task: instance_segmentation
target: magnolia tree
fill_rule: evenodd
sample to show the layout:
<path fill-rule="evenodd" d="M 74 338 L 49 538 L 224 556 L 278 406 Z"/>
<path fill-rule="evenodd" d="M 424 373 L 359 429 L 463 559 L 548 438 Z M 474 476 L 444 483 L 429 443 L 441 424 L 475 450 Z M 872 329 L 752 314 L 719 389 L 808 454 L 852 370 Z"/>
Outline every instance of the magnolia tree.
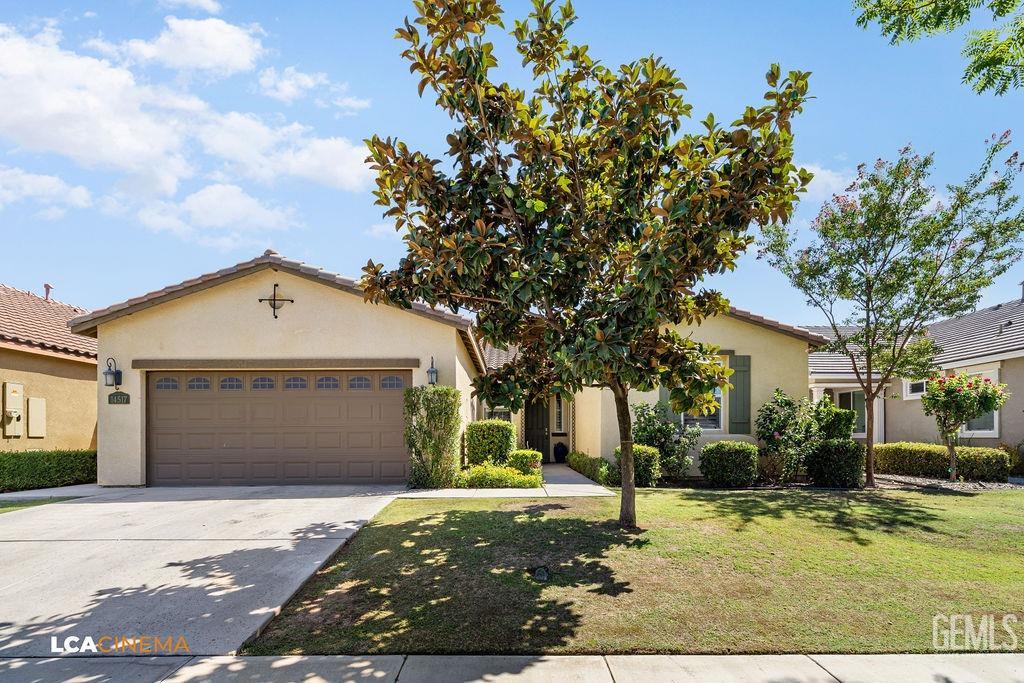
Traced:
<path fill-rule="evenodd" d="M 934 160 L 905 148 L 895 162 L 879 160 L 870 168 L 863 165 L 847 190 L 826 204 L 811 227 L 810 240 L 777 223 L 765 227 L 762 252 L 826 318 L 833 331 L 833 341 L 824 349 L 846 355 L 866 400 L 866 486 L 874 486 L 874 403 L 893 379 L 929 377 L 937 349 L 925 332 L 930 321 L 964 314 L 974 309 L 982 290 L 1020 258 L 1024 216 L 1012 187 L 1021 167 L 1017 154 L 1004 154 L 1010 142 L 1008 131 L 992 140 L 981 166 L 960 185 L 949 185 L 941 195 L 928 182 Z"/>
<path fill-rule="evenodd" d="M 809 74 L 769 69 L 763 105 L 746 107 L 738 118 L 725 126 L 709 115 L 700 125 L 683 128 L 693 106 L 683 99 L 684 84 L 672 69 L 654 55 L 610 69 L 591 57 L 587 46 L 570 43 L 566 32 L 577 19 L 571 5 L 536 0 L 527 19 L 515 22 L 511 33 L 525 73 L 515 75 L 516 87 L 499 79 L 494 45 L 486 38 L 502 26 L 502 9 L 495 0 L 420 0 L 414 4 L 416 15 L 396 31 L 421 92 L 433 92 L 436 103 L 453 121 L 445 161 L 411 149 L 401 141 L 376 137 L 367 141 L 377 178 L 376 199 L 403 234 L 408 253 L 392 271 L 370 261 L 364 269 L 365 297 L 407 307 L 418 300 L 455 311 L 465 308 L 475 312 L 479 335 L 498 349 L 516 345 L 520 351 L 511 363 L 474 381 L 475 392 L 491 404 L 518 410 L 535 397 L 558 395 L 567 401 L 586 386 L 608 389 L 614 398 L 621 448 L 621 524 L 636 523 L 630 392 L 667 386 L 676 412 L 714 410 L 714 389 L 729 384 L 717 347 L 680 336 L 674 329 L 729 310 L 722 294 L 697 287 L 706 276 L 731 269 L 750 242 L 748 226 L 788 220 L 799 192 L 811 177 L 794 166 L 791 118 L 803 108 Z"/>
<path fill-rule="evenodd" d="M 921 398 L 923 409 L 926 415 L 934 416 L 940 433 L 948 450 L 950 461 L 950 480 L 955 481 L 957 477 L 957 459 L 955 447 L 959 430 L 970 421 L 1001 408 L 1009 397 L 1005 384 L 998 384 L 987 378 L 962 373 L 957 375 L 933 377 L 926 382 L 926 392 Z"/>

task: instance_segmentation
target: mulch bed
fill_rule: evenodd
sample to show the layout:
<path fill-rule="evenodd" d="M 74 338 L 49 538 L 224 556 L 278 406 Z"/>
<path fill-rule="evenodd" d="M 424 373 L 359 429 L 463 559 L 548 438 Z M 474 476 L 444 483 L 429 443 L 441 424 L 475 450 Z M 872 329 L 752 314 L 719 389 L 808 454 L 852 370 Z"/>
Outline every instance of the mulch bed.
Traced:
<path fill-rule="evenodd" d="M 1012 483 L 972 481 L 963 481 L 953 482 L 941 479 L 903 475 L 883 474 L 876 474 L 875 478 L 878 488 L 885 489 L 913 490 L 918 489 L 943 490 L 962 492 L 967 491 L 983 491 L 1017 489 L 1024 489 L 1024 485 Z"/>

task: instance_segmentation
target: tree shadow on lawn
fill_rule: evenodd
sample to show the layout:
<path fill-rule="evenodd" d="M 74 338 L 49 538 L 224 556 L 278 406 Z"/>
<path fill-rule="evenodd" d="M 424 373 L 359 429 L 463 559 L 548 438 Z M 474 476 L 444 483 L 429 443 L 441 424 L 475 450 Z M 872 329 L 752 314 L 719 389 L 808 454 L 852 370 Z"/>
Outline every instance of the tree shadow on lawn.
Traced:
<path fill-rule="evenodd" d="M 740 530 L 762 518 L 783 519 L 793 517 L 805 519 L 820 527 L 840 532 L 850 541 L 863 546 L 873 543 L 865 532 L 897 533 L 911 530 L 932 533 L 941 533 L 935 524 L 941 519 L 934 507 L 919 503 L 909 498 L 875 491 L 832 491 L 808 489 L 770 491 L 725 491 L 691 490 L 682 495 L 688 500 L 696 500 L 713 511 L 713 515 L 701 519 L 735 518 L 739 521 L 735 529 Z M 948 495 L 934 490 L 933 494 Z"/>
<path fill-rule="evenodd" d="M 321 654 L 362 653 L 535 653 L 570 643 L 582 620 L 564 590 L 582 588 L 592 593 L 613 598 L 632 591 L 629 582 L 618 580 L 606 560 L 611 549 L 641 547 L 647 543 L 638 530 L 626 531 L 613 522 L 598 522 L 557 513 L 568 508 L 559 503 L 527 504 L 509 502 L 491 510 L 448 510 L 392 524 L 374 522 L 364 528 L 290 604 L 259 638 L 246 649 L 246 654 L 294 653 Z M 546 580 L 536 574 L 542 566 L 547 573 Z"/>

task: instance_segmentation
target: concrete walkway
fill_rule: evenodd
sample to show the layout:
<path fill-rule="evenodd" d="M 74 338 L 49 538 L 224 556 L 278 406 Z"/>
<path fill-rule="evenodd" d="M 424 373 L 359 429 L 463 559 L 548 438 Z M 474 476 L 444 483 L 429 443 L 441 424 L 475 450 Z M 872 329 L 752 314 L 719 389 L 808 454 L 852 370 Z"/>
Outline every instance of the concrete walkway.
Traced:
<path fill-rule="evenodd" d="M 33 500 L 55 498 L 72 498 L 96 495 L 113 490 L 103 488 L 96 484 L 82 484 L 53 488 L 35 489 L 20 491 L 0 493 L 0 500 Z"/>
<path fill-rule="evenodd" d="M 412 682 L 416 683 L 493 681 L 617 683 L 688 682 L 693 681 L 839 683 L 887 681 L 903 683 L 965 683 L 1024 681 L 1024 654 L 998 653 L 992 654 L 872 655 L 800 655 L 728 656 L 704 655 L 470 656 L 385 655 L 368 656 L 204 657 L 0 659 L 0 680 L 10 683 L 59 680 L 78 681 L 112 680 L 142 683 L 195 681 L 229 682 L 301 681 L 305 683 L 339 681 Z"/>
<path fill-rule="evenodd" d="M 401 494 L 399 498 L 517 498 L 576 497 L 614 496 L 612 492 L 582 475 L 564 464 L 556 463 L 544 463 L 542 469 L 543 484 L 541 488 L 430 489 L 409 491 Z"/>

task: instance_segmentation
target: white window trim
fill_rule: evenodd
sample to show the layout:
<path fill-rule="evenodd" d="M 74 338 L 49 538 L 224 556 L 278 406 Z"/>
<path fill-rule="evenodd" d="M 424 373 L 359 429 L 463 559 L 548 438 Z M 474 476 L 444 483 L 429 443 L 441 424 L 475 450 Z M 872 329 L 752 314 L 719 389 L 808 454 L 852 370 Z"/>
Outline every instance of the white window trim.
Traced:
<path fill-rule="evenodd" d="M 835 397 L 835 405 L 839 407 L 839 395 L 843 393 L 860 393 L 863 395 L 863 389 L 859 387 L 855 388 L 851 388 L 837 389 L 833 390 Z M 865 431 L 861 432 L 854 431 L 851 435 L 851 438 L 866 438 L 867 433 L 866 430 L 867 417 L 866 404 L 866 396 L 865 398 Z M 856 421 L 854 422 L 854 429 L 856 425 Z M 851 406 L 853 403 L 851 397 Z"/>
<path fill-rule="evenodd" d="M 559 395 L 557 395 L 552 399 L 554 416 L 552 432 L 559 433 L 565 432 L 564 423 L 565 425 L 564 414 L 564 403 Z"/>
<path fill-rule="evenodd" d="M 903 400 L 920 400 L 923 395 L 924 395 L 925 391 L 918 393 L 911 393 L 910 388 L 910 383 L 918 381 L 923 381 L 921 380 L 911 380 L 903 379 L 903 387 L 902 396 Z"/>
<path fill-rule="evenodd" d="M 1000 410 L 995 410 L 993 418 L 993 430 L 968 430 L 966 424 L 961 428 L 959 433 L 961 437 L 970 438 L 999 438 L 1000 416 Z M 975 371 L 965 373 L 971 376 L 976 376 L 987 377 L 997 384 L 999 381 L 999 370 L 997 369 Z"/>

